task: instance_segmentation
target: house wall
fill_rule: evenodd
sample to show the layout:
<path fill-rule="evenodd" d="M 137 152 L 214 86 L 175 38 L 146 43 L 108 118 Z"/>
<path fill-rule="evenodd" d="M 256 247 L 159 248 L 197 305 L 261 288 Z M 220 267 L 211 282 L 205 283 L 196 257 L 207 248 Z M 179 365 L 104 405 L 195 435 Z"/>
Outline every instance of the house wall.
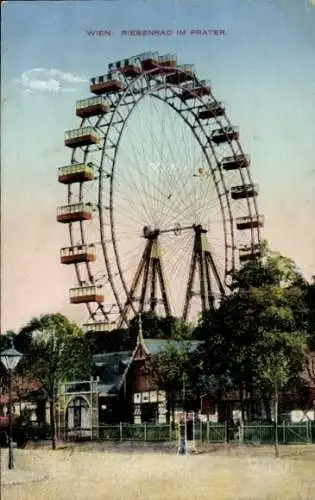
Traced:
<path fill-rule="evenodd" d="M 153 421 L 156 423 L 166 423 L 167 419 L 166 396 L 165 391 L 160 391 L 156 380 L 152 371 L 148 357 L 143 356 L 143 358 L 137 359 L 134 360 L 129 370 L 126 380 L 126 392 L 132 412 L 132 421 L 135 423 L 140 423 L 146 421 Z"/>
<path fill-rule="evenodd" d="M 150 363 L 148 359 L 141 359 L 133 361 L 127 376 L 127 381 L 128 389 L 133 393 L 155 390 L 157 390 L 158 386 L 151 369 Z"/>

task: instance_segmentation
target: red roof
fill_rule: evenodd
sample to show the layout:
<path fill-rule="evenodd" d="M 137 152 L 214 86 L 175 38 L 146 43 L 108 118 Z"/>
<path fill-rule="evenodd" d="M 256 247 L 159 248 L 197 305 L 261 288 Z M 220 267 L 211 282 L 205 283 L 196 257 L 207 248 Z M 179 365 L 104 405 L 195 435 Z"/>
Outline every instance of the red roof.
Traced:
<path fill-rule="evenodd" d="M 40 390 L 41 386 L 40 382 L 36 380 L 32 380 L 26 377 L 15 377 L 13 381 L 12 396 L 13 400 L 23 400 L 23 398 L 33 391 Z M 8 392 L 4 394 L 0 394 L 0 404 L 4 404 L 8 403 Z M 5 390 L 7 391 L 7 387 Z"/>

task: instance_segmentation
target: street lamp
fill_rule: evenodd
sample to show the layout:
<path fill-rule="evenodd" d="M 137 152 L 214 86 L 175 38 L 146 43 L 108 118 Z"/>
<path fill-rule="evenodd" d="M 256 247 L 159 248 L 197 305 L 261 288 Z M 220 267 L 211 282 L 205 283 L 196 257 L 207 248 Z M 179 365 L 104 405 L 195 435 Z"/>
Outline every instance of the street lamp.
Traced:
<path fill-rule="evenodd" d="M 186 398 L 185 377 L 185 373 L 183 373 L 182 380 L 183 384 L 182 391 L 182 395 L 183 405 L 184 415 L 179 424 L 179 428 L 180 440 L 178 454 L 181 455 L 187 455 L 188 453 L 187 432 L 187 423 L 186 402 Z M 183 421 L 183 426 L 182 424 Z"/>
<path fill-rule="evenodd" d="M 24 356 L 15 349 L 13 344 L 13 340 L 11 337 L 11 347 L 1 352 L 0 358 L 2 363 L 7 371 L 9 375 L 9 464 L 8 462 L 9 469 L 13 469 L 14 467 L 13 453 L 12 440 L 12 376 L 13 372 L 22 358 Z"/>

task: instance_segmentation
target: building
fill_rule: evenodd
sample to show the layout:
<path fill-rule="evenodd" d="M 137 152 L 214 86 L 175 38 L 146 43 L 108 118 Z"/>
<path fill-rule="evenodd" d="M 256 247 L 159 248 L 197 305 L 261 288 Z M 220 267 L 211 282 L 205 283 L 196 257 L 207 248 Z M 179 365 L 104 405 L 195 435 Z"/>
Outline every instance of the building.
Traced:
<path fill-rule="evenodd" d="M 40 382 L 36 380 L 32 380 L 26 377 L 18 376 L 18 375 L 13 378 L 12 391 L 12 412 L 15 416 L 19 416 L 24 413 L 27 412 L 31 421 L 45 421 L 47 418 L 49 408 L 47 406 L 47 402 L 41 389 Z M 0 395 L 0 417 L 8 417 L 9 407 L 9 396 L 7 384 L 3 380 Z"/>
<path fill-rule="evenodd" d="M 168 395 L 164 388 L 159 386 L 159 381 L 152 367 L 152 358 L 170 349 L 185 350 L 188 354 L 194 352 L 202 342 L 198 341 L 176 341 L 160 339 L 144 339 L 140 333 L 136 346 L 133 351 L 121 351 L 94 355 L 93 359 L 96 367 L 96 377 L 86 381 L 75 381 L 64 384 L 60 387 L 58 419 L 59 435 L 75 435 L 76 431 L 80 433 L 80 437 L 98 437 L 98 427 L 103 424 L 117 424 L 121 422 L 137 423 L 158 423 L 162 424 L 170 422 L 174 413 L 170 407 Z"/>

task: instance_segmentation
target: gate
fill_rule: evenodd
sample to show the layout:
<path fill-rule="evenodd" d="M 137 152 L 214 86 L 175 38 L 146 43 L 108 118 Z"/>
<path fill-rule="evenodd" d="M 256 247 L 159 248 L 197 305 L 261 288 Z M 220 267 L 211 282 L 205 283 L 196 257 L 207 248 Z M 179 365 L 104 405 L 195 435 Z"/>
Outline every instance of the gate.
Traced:
<path fill-rule="evenodd" d="M 287 424 L 284 422 L 280 428 L 279 426 L 279 442 L 285 444 L 299 444 L 312 443 L 311 426 L 309 422 L 293 424 Z"/>
<path fill-rule="evenodd" d="M 227 441 L 227 424 L 223 423 L 214 424 L 209 422 L 200 422 L 200 428 L 199 437 L 200 441 L 203 441 L 211 443 L 223 443 Z"/>

